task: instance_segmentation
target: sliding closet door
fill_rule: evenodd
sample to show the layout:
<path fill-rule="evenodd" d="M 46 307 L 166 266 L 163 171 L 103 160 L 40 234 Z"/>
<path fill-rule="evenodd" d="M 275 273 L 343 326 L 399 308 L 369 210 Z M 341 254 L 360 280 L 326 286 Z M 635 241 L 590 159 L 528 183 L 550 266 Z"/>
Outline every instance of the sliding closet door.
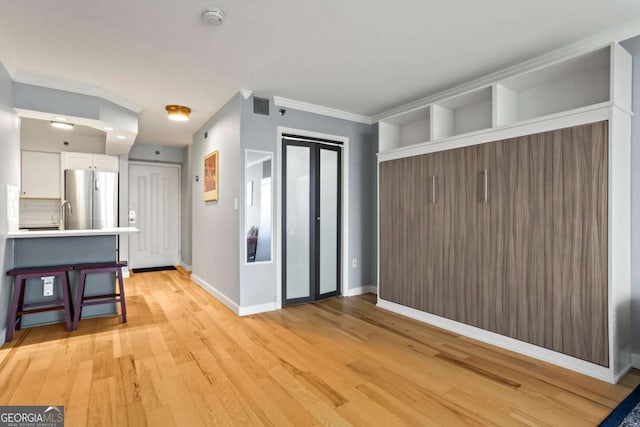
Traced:
<path fill-rule="evenodd" d="M 340 222 L 342 193 L 340 179 L 341 175 L 341 153 L 339 147 L 317 146 L 317 181 L 316 225 L 318 244 L 316 254 L 318 299 L 336 295 L 339 291 L 340 274 L 341 220 Z"/>

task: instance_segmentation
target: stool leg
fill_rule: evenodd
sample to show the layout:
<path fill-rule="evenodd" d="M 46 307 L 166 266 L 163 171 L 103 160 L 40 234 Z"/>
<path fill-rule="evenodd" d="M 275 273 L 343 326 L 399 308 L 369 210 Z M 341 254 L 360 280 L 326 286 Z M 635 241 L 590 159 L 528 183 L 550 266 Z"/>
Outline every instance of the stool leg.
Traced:
<path fill-rule="evenodd" d="M 23 285 L 23 281 L 22 276 L 16 276 L 14 279 L 14 290 L 10 307 L 9 312 L 9 316 L 7 328 L 5 341 L 7 342 L 11 341 L 13 336 L 16 320 L 19 303 L 19 300 Z"/>
<path fill-rule="evenodd" d="M 79 274 L 76 293 L 76 297 L 74 313 L 73 330 L 77 329 L 79 323 L 84 295 L 84 291 L 86 276 L 86 271 L 81 270 Z"/>
<path fill-rule="evenodd" d="M 22 312 L 24 308 L 24 297 L 26 286 L 26 279 L 22 277 L 21 281 L 20 292 L 17 312 Z M 16 316 L 15 330 L 21 330 L 22 325 L 23 315 Z"/>
<path fill-rule="evenodd" d="M 119 285 L 120 293 L 120 300 L 122 319 L 123 323 L 127 323 L 127 315 L 126 310 L 125 293 L 123 283 L 122 273 L 122 269 L 120 269 L 117 273 Z"/>
<path fill-rule="evenodd" d="M 59 275 L 60 283 L 62 290 L 63 299 L 63 303 L 65 308 L 65 320 L 67 331 L 72 331 L 74 328 L 74 324 L 71 317 L 72 313 L 72 310 L 70 302 L 71 298 L 69 292 L 69 281 L 68 276 L 66 271 L 64 274 Z"/>

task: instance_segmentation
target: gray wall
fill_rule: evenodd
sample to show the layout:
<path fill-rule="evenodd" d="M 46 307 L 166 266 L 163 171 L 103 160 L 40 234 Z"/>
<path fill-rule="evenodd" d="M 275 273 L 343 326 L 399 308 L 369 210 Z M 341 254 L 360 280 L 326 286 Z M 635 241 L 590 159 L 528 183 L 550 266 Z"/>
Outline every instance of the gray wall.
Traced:
<path fill-rule="evenodd" d="M 235 199 L 239 198 L 240 132 L 241 106 L 240 95 L 236 95 L 198 131 L 194 135 L 191 149 L 193 168 L 190 178 L 192 182 L 192 225 L 193 229 L 192 244 L 192 261 L 193 275 L 210 285 L 236 304 L 240 305 L 239 266 L 239 216 L 234 207 Z M 219 150 L 219 201 L 203 202 L 203 158 L 214 150 Z M 208 132 L 208 138 L 204 138 L 204 132 Z M 199 182 L 193 181 L 197 174 Z"/>
<path fill-rule="evenodd" d="M 343 288 L 354 288 L 376 284 L 376 193 L 376 158 L 377 146 L 376 127 L 306 112 L 288 109 L 283 117 L 278 114 L 278 109 L 271 100 L 270 110 L 271 116 L 255 116 L 252 111 L 252 98 L 247 100 L 241 99 L 242 107 L 241 136 L 241 158 L 240 179 L 244 182 L 245 150 L 250 149 L 273 152 L 274 156 L 274 171 L 278 171 L 280 159 L 275 158 L 277 150 L 277 127 L 281 126 L 345 137 L 349 137 L 349 219 L 349 265 L 343 267 L 349 268 L 349 284 L 342 284 Z M 243 231 L 239 235 L 240 245 L 239 257 L 243 261 L 240 265 L 241 306 L 249 306 L 276 302 L 277 298 L 277 277 L 276 266 L 279 261 L 274 251 L 274 262 L 269 264 L 244 264 L 244 244 L 246 239 Z M 276 190 L 281 185 L 277 180 L 277 172 L 274 172 L 274 208 L 276 204 Z M 274 237 L 280 228 L 274 213 Z M 350 267 L 352 258 L 357 258 L 358 262 L 357 268 Z M 240 200 L 244 200 L 245 188 L 242 184 Z M 242 210 L 245 203 L 240 204 Z"/>
<path fill-rule="evenodd" d="M 3 267 L 0 277 L 0 334 L 0 342 L 4 342 L 4 331 L 7 325 L 7 315 L 11 290 L 10 281 L 5 274 L 7 270 L 13 267 L 13 240 L 6 240 L 7 228 L 7 202 L 6 185 L 19 186 L 20 174 L 19 167 L 20 163 L 19 140 L 19 120 L 13 111 L 12 88 L 12 80 L 4 67 L 0 63 L 0 257 Z"/>
<path fill-rule="evenodd" d="M 621 43 L 633 56 L 633 110 L 636 114 L 632 118 L 631 168 L 631 222 L 631 302 L 631 325 L 640 325 L 640 262 L 637 262 L 640 258 L 640 138 L 640 95 L 640 36 Z M 632 328 L 632 352 L 640 355 L 640 328 Z"/>
<path fill-rule="evenodd" d="M 192 253 L 191 231 L 189 227 L 189 223 L 191 216 L 191 196 L 189 183 L 190 170 L 189 172 L 188 151 L 187 147 L 164 146 L 151 144 L 138 144 L 134 144 L 128 156 L 128 160 L 177 164 L 181 165 L 181 258 L 183 263 L 187 265 L 191 265 L 192 259 Z"/>

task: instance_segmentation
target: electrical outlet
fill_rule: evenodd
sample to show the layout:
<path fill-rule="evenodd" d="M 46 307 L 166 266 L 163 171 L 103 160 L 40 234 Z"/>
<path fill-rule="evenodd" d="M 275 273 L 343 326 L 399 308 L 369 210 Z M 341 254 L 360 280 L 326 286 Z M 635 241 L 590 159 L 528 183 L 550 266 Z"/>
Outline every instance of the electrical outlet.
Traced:
<path fill-rule="evenodd" d="M 357 268 L 358 266 L 358 262 L 357 258 L 353 258 L 352 261 L 352 268 Z"/>
<path fill-rule="evenodd" d="M 43 282 L 43 296 L 53 296 L 54 292 L 53 293 L 54 277 L 52 276 L 49 276 L 45 277 L 40 278 Z"/>

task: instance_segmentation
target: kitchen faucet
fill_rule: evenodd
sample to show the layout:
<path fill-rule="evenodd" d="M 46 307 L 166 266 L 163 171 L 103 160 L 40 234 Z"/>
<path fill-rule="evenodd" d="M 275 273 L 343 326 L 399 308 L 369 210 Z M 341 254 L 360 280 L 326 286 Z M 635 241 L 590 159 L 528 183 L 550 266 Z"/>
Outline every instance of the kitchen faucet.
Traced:
<path fill-rule="evenodd" d="M 59 230 L 65 230 L 66 217 L 66 213 L 72 214 L 72 207 L 70 203 L 66 200 L 61 201 L 60 209 Z"/>

